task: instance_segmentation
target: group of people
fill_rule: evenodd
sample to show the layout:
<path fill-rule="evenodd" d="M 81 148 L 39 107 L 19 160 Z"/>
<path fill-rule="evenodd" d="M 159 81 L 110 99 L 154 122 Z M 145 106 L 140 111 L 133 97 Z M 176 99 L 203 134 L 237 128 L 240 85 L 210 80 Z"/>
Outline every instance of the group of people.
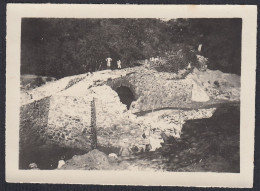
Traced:
<path fill-rule="evenodd" d="M 156 62 L 162 59 L 162 58 L 158 56 L 156 57 L 152 57 L 151 56 L 150 61 Z"/>
<path fill-rule="evenodd" d="M 107 67 L 109 70 L 111 67 L 112 58 L 108 57 L 107 59 L 106 57 Z M 121 64 L 121 60 L 118 60 L 117 63 L 117 68 L 120 69 L 122 68 Z"/>

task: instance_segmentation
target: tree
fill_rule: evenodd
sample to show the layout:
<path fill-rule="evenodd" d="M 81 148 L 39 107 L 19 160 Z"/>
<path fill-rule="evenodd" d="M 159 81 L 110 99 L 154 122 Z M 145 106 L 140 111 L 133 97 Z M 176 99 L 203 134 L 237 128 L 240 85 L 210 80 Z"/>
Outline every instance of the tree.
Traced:
<path fill-rule="evenodd" d="M 61 78 L 66 76 L 79 74 L 106 68 L 99 65 L 105 65 L 105 59 L 109 56 L 113 58 L 112 66 L 117 64 L 115 63 L 119 58 L 125 68 L 131 66 L 131 61 L 159 56 L 163 56 L 165 52 L 176 52 L 184 47 L 196 50 L 199 44 L 203 44 L 203 46 L 201 54 L 209 59 L 208 69 L 219 69 L 225 72 L 230 72 L 240 74 L 241 63 L 241 35 L 242 23 L 241 19 L 173 19 L 166 22 L 159 19 L 69 19 L 23 18 L 22 23 L 21 50 L 21 74 L 33 74 Z M 192 54 L 185 54 L 186 58 Z"/>

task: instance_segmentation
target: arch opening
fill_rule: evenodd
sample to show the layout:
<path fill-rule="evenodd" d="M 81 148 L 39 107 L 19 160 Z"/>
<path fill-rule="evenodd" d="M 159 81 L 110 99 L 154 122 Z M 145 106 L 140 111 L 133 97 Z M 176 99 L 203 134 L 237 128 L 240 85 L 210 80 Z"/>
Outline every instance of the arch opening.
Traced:
<path fill-rule="evenodd" d="M 135 101 L 135 97 L 133 93 L 129 87 L 123 86 L 119 86 L 121 87 L 116 88 L 116 91 L 119 96 L 121 102 L 127 106 L 127 109 L 129 109 L 132 102 Z"/>

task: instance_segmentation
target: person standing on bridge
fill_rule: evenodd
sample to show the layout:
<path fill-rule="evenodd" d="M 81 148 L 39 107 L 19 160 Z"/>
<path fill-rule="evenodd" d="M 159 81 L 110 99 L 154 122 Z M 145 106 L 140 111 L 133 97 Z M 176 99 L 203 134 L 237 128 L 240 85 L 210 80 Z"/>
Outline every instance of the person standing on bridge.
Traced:
<path fill-rule="evenodd" d="M 107 59 L 106 57 L 107 64 L 107 68 L 110 69 L 111 65 L 112 58 L 108 57 Z"/>
<path fill-rule="evenodd" d="M 117 64 L 118 69 L 121 69 L 121 60 L 119 60 L 118 59 Z"/>

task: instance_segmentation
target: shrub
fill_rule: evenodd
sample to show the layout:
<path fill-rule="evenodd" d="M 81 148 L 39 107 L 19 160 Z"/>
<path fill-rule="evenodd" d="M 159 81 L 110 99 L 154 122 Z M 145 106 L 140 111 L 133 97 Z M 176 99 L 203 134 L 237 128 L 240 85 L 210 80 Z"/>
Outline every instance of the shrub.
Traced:
<path fill-rule="evenodd" d="M 50 77 L 47 77 L 46 80 L 48 82 L 54 80 Z"/>
<path fill-rule="evenodd" d="M 205 56 L 200 55 L 196 55 L 197 57 L 198 63 L 197 61 L 197 66 L 199 70 L 203 70 L 203 71 L 207 69 L 208 58 L 203 57 Z"/>
<path fill-rule="evenodd" d="M 166 56 L 164 60 L 164 62 L 158 62 L 160 63 L 156 64 L 155 69 L 160 72 L 172 72 L 176 73 L 180 70 L 184 69 L 185 67 L 186 69 L 189 64 L 189 62 L 192 66 L 196 66 L 198 61 L 197 60 L 193 47 L 187 45 L 181 44 L 176 44 L 174 49 L 171 51 L 166 52 Z"/>
<path fill-rule="evenodd" d="M 35 80 L 33 85 L 35 86 L 33 87 L 38 87 L 45 83 L 43 79 L 41 78 L 43 77 L 38 76 Z"/>

